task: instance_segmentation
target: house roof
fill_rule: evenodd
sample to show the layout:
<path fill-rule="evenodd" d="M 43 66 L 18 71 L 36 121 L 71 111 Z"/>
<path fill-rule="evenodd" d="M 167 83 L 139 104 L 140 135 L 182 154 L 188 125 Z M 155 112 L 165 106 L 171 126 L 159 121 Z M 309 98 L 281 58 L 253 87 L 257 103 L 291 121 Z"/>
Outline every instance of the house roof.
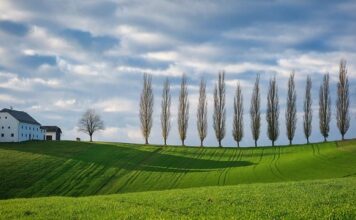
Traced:
<path fill-rule="evenodd" d="M 38 122 L 32 117 L 27 113 L 26 112 L 20 111 L 5 108 L 0 111 L 1 112 L 6 112 L 8 113 L 20 122 L 31 124 L 40 125 L 42 125 Z"/>
<path fill-rule="evenodd" d="M 48 132 L 58 132 L 62 133 L 61 129 L 57 126 L 41 126 L 41 129 L 43 129 L 47 131 Z"/>

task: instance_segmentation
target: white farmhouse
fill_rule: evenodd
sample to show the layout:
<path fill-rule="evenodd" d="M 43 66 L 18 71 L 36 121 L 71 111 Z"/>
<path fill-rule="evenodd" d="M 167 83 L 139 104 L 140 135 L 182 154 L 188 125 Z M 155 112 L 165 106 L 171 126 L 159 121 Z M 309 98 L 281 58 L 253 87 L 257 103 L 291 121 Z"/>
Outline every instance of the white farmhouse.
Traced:
<path fill-rule="evenodd" d="M 45 131 L 41 128 L 41 124 L 36 121 L 35 119 L 25 112 L 5 108 L 0 111 L 0 142 L 19 142 L 29 140 L 44 140 Z"/>

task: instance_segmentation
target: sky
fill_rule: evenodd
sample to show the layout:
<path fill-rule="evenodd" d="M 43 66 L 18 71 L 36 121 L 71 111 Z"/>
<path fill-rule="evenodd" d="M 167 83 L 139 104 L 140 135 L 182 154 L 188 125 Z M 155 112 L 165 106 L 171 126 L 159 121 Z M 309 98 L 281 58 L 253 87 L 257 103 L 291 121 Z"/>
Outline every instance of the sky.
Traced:
<path fill-rule="evenodd" d="M 233 98 L 237 82 L 242 85 L 244 104 L 244 136 L 241 146 L 252 146 L 249 111 L 252 88 L 257 73 L 261 76 L 262 124 L 259 145 L 270 145 L 267 135 L 265 113 L 268 81 L 275 76 L 278 82 L 280 109 L 280 135 L 276 144 L 287 144 L 284 116 L 288 76 L 292 72 L 296 73 L 298 121 L 294 143 L 305 143 L 302 125 L 303 98 L 306 76 L 311 75 L 313 83 L 312 93 L 313 101 L 313 129 L 311 141 L 316 142 L 322 141 L 318 123 L 318 93 L 323 74 L 330 73 L 332 113 L 330 140 L 341 139 L 335 121 L 336 86 L 340 59 L 346 59 L 350 84 L 351 110 L 351 126 L 345 138 L 356 137 L 356 1 L 310 1 L 306 0 L 290 1 L 206 1 L 158 1 L 128 1 L 14 0 L 0 0 L 0 107 L 26 111 L 43 125 L 57 125 L 63 130 L 63 139 L 73 140 L 77 137 L 87 140 L 88 136 L 78 131 L 77 122 L 86 109 L 93 108 L 100 114 L 107 129 L 94 134 L 94 140 L 143 143 L 138 115 L 139 100 L 144 72 L 151 74 L 153 78 L 154 102 L 154 123 L 150 138 L 150 143 L 161 144 L 160 107 L 163 83 L 166 78 L 170 79 L 172 94 L 172 127 L 167 144 L 180 145 L 177 127 L 177 111 L 179 87 L 182 73 L 187 74 L 190 109 L 190 117 L 186 145 L 199 145 L 199 140 L 196 125 L 196 109 L 198 98 L 199 82 L 202 77 L 207 81 L 208 103 L 208 135 L 204 144 L 211 146 L 217 145 L 212 123 L 213 90 L 219 71 L 226 71 L 226 108 L 227 114 L 226 135 L 222 142 L 223 146 L 235 146 L 232 133 Z"/>

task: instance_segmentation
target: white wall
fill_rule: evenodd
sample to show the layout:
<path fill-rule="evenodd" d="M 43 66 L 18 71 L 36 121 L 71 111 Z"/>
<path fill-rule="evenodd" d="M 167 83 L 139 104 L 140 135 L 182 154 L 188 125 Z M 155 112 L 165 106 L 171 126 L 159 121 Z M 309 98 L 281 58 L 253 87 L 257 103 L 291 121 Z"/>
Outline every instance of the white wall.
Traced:
<path fill-rule="evenodd" d="M 18 133 L 19 137 L 19 141 L 34 140 L 44 140 L 44 134 L 43 130 L 40 129 L 40 125 L 37 125 L 25 123 L 20 122 L 19 125 L 19 129 Z"/>
<path fill-rule="evenodd" d="M 44 131 L 40 129 L 40 125 L 37 125 L 19 122 L 19 121 L 6 112 L 0 112 L 0 142 L 16 142 L 30 140 L 44 140 Z M 4 134 L 4 137 L 2 137 L 2 134 Z M 13 133 L 13 137 L 11 136 Z"/>
<path fill-rule="evenodd" d="M 8 113 L 6 112 L 0 112 L 0 142 L 18 142 L 18 127 L 19 123 L 17 119 L 16 119 Z M 13 134 L 13 138 L 12 136 Z"/>
<path fill-rule="evenodd" d="M 52 140 L 56 140 L 56 132 L 46 132 L 45 135 L 45 140 L 47 136 L 52 136 Z"/>

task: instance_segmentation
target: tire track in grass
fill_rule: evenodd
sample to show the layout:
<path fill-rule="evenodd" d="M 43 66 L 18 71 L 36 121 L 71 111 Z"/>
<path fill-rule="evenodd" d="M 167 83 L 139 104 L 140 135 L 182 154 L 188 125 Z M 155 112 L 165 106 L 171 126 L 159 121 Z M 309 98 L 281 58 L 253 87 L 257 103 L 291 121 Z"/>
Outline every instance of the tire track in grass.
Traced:
<path fill-rule="evenodd" d="M 137 178 L 142 171 L 139 169 L 137 168 L 142 167 L 142 164 L 148 161 L 155 155 L 162 150 L 162 148 L 158 148 L 150 153 L 150 154 L 145 157 L 139 162 L 131 169 L 131 173 L 132 173 L 122 186 L 120 187 L 118 191 L 120 192 L 126 187 L 130 184 L 132 184 Z M 133 170 L 135 171 L 132 171 Z"/>
<path fill-rule="evenodd" d="M 207 181 L 208 176 L 212 173 L 210 172 L 215 172 L 215 169 L 211 171 L 207 171 L 203 177 L 202 180 L 203 183 L 206 183 Z M 208 149 L 208 151 L 214 150 L 212 154 L 207 158 L 210 160 L 215 158 L 215 153 L 216 155 L 219 151 L 220 150 L 212 149 Z"/>
<path fill-rule="evenodd" d="M 121 166 L 113 166 L 114 169 L 116 169 L 116 171 L 112 176 L 110 179 L 108 179 L 106 183 L 101 187 L 104 191 L 109 192 L 115 193 L 119 192 L 116 185 L 119 181 L 122 178 L 130 173 L 129 167 L 120 165 Z M 124 158 L 127 160 L 125 161 L 136 161 L 136 158 L 141 156 L 137 156 L 140 154 L 131 154 L 130 157 Z M 107 190 L 105 189 L 106 187 L 107 189 Z M 131 146 L 126 146 L 129 147 Z M 118 158 L 121 159 L 123 158 Z M 136 162 L 135 164 L 137 164 Z M 114 181 L 115 180 L 117 181 Z"/>
<path fill-rule="evenodd" d="M 172 182 L 172 184 L 170 188 L 175 188 L 177 187 L 180 180 L 185 174 L 182 172 L 178 172 L 178 173 L 175 178 Z M 186 147 L 183 152 L 187 152 L 188 150 L 188 148 Z"/>
<path fill-rule="evenodd" d="M 280 176 L 281 179 L 284 180 L 285 180 L 285 176 L 281 171 L 279 168 L 279 167 L 278 163 L 280 162 L 281 152 L 281 148 L 280 146 L 276 147 L 278 148 L 278 154 L 277 158 L 274 162 L 274 164 L 275 168 Z"/>
<path fill-rule="evenodd" d="M 220 184 L 221 180 L 221 179 L 224 173 L 226 168 L 222 168 L 221 170 L 220 168 L 220 173 L 218 177 L 218 185 L 222 185 Z M 224 149 L 223 153 L 220 155 L 222 156 L 220 156 L 218 161 L 222 161 L 221 160 L 226 153 L 229 149 Z"/>
<path fill-rule="evenodd" d="M 257 162 L 255 162 L 257 163 L 253 165 L 253 172 L 256 178 L 257 177 L 258 177 L 256 170 L 256 168 L 261 162 L 263 157 L 264 151 L 264 150 L 265 149 L 261 148 L 260 147 L 261 153 Z"/>
<path fill-rule="evenodd" d="M 278 158 L 277 159 L 278 155 L 279 157 L 277 147 L 273 147 L 273 157 L 269 164 L 270 169 L 271 173 L 278 179 L 280 180 L 284 179 L 280 177 L 282 176 L 278 175 L 278 170 L 276 173 L 274 170 L 275 166 L 275 162 Z"/>
<path fill-rule="evenodd" d="M 231 149 L 235 152 L 233 152 L 231 158 L 230 156 L 229 161 L 234 162 L 236 158 L 235 157 L 240 154 L 236 152 L 238 152 L 242 150 L 238 148 L 235 150 L 236 149 Z M 226 169 L 223 181 L 223 185 L 226 185 L 226 181 L 228 173 L 230 172 L 233 167 L 231 166 L 227 168 L 226 167 L 225 171 Z"/>

